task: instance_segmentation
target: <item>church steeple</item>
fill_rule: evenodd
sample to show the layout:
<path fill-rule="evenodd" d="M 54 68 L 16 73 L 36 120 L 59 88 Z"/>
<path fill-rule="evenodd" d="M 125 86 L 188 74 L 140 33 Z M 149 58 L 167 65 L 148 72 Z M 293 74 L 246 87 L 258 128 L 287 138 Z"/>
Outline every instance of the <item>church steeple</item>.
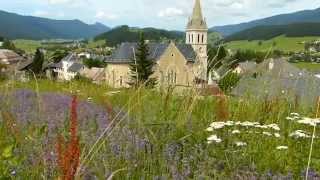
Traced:
<path fill-rule="evenodd" d="M 194 50 L 197 56 L 197 61 L 195 66 L 200 68 L 199 69 L 195 71 L 199 79 L 206 80 L 207 78 L 207 58 L 208 60 L 207 53 L 207 46 L 208 32 L 208 28 L 205 20 L 202 13 L 201 7 L 200 0 L 195 0 L 195 2 L 192 15 L 189 19 L 186 30 L 186 44 L 190 44 Z"/>
<path fill-rule="evenodd" d="M 187 29 L 208 29 L 205 19 L 203 18 L 201 6 L 200 0 L 196 0 L 195 3 L 193 10 L 193 12 L 192 16 L 189 21 L 187 25 Z"/>

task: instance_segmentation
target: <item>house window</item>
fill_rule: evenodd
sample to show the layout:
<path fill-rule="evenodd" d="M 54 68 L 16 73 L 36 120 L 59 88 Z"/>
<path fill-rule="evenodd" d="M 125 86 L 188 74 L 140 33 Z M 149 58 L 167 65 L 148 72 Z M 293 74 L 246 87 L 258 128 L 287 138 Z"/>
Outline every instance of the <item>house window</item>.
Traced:
<path fill-rule="evenodd" d="M 200 34 L 198 34 L 198 43 L 200 43 Z"/>

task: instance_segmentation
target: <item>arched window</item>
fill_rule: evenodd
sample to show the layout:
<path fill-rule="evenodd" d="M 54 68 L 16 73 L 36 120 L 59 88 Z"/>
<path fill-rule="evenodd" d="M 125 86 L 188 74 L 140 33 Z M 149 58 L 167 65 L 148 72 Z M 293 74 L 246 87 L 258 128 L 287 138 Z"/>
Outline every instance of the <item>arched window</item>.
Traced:
<path fill-rule="evenodd" d="M 200 43 L 200 34 L 198 34 L 198 43 Z"/>

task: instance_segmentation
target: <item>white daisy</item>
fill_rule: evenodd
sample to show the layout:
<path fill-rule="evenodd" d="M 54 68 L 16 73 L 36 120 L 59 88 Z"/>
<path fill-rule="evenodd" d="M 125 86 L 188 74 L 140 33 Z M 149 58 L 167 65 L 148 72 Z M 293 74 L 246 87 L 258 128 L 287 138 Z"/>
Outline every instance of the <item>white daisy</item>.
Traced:
<path fill-rule="evenodd" d="M 207 138 L 207 142 L 208 141 L 214 142 L 213 141 L 217 143 L 223 142 L 222 141 L 222 139 L 218 138 L 217 135 L 211 135 L 211 136 Z"/>
<path fill-rule="evenodd" d="M 267 136 L 271 136 L 273 135 L 269 132 L 264 132 L 262 134 Z"/>
<path fill-rule="evenodd" d="M 273 135 L 277 138 L 280 138 L 282 136 L 278 133 L 276 133 Z"/>
<path fill-rule="evenodd" d="M 296 131 L 292 133 L 289 135 L 290 137 L 299 138 L 309 138 L 310 136 L 304 131 L 300 130 L 296 130 Z"/>
<path fill-rule="evenodd" d="M 278 125 L 276 124 L 271 124 L 266 126 L 269 126 L 267 127 L 273 129 L 277 131 L 280 131 L 280 129 Z"/>
<path fill-rule="evenodd" d="M 238 130 L 234 130 L 233 129 L 232 134 L 239 134 L 242 133 Z"/>
<path fill-rule="evenodd" d="M 298 123 L 303 124 L 310 125 L 311 126 L 315 126 L 320 123 L 320 119 L 316 119 L 305 117 L 301 120 L 297 121 Z"/>
<path fill-rule="evenodd" d="M 206 130 L 206 131 L 211 132 L 213 131 L 213 128 L 212 127 L 208 127 Z"/>
<path fill-rule="evenodd" d="M 275 149 L 280 150 L 287 150 L 288 148 L 288 146 L 279 146 Z"/>
<path fill-rule="evenodd" d="M 214 122 L 210 124 L 210 128 L 211 127 L 215 129 L 220 129 L 224 128 L 225 124 L 224 122 Z"/>
<path fill-rule="evenodd" d="M 240 142 L 235 142 L 235 144 L 238 148 L 239 147 L 247 146 L 247 143 L 239 141 Z"/>

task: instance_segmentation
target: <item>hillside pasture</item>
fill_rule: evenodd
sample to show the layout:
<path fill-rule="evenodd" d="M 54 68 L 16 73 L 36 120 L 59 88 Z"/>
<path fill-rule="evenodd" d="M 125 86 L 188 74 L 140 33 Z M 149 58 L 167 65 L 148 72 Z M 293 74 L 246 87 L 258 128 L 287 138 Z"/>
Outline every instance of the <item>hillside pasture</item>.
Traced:
<path fill-rule="evenodd" d="M 15 44 L 16 48 L 21 49 L 27 52 L 28 53 L 33 53 L 37 50 L 36 49 L 41 47 L 42 46 L 40 41 L 33 40 L 29 40 L 17 39 L 19 40 L 14 40 L 13 43 Z"/>
<path fill-rule="evenodd" d="M 315 40 L 320 38 L 319 36 L 299 37 L 292 37 L 278 36 L 278 37 L 268 40 L 255 40 L 251 41 L 245 40 L 237 41 L 233 41 L 226 43 L 226 47 L 229 49 L 234 50 L 244 50 L 248 49 L 258 51 L 279 50 L 287 52 L 297 52 L 304 51 L 304 43 L 307 42 Z"/>

